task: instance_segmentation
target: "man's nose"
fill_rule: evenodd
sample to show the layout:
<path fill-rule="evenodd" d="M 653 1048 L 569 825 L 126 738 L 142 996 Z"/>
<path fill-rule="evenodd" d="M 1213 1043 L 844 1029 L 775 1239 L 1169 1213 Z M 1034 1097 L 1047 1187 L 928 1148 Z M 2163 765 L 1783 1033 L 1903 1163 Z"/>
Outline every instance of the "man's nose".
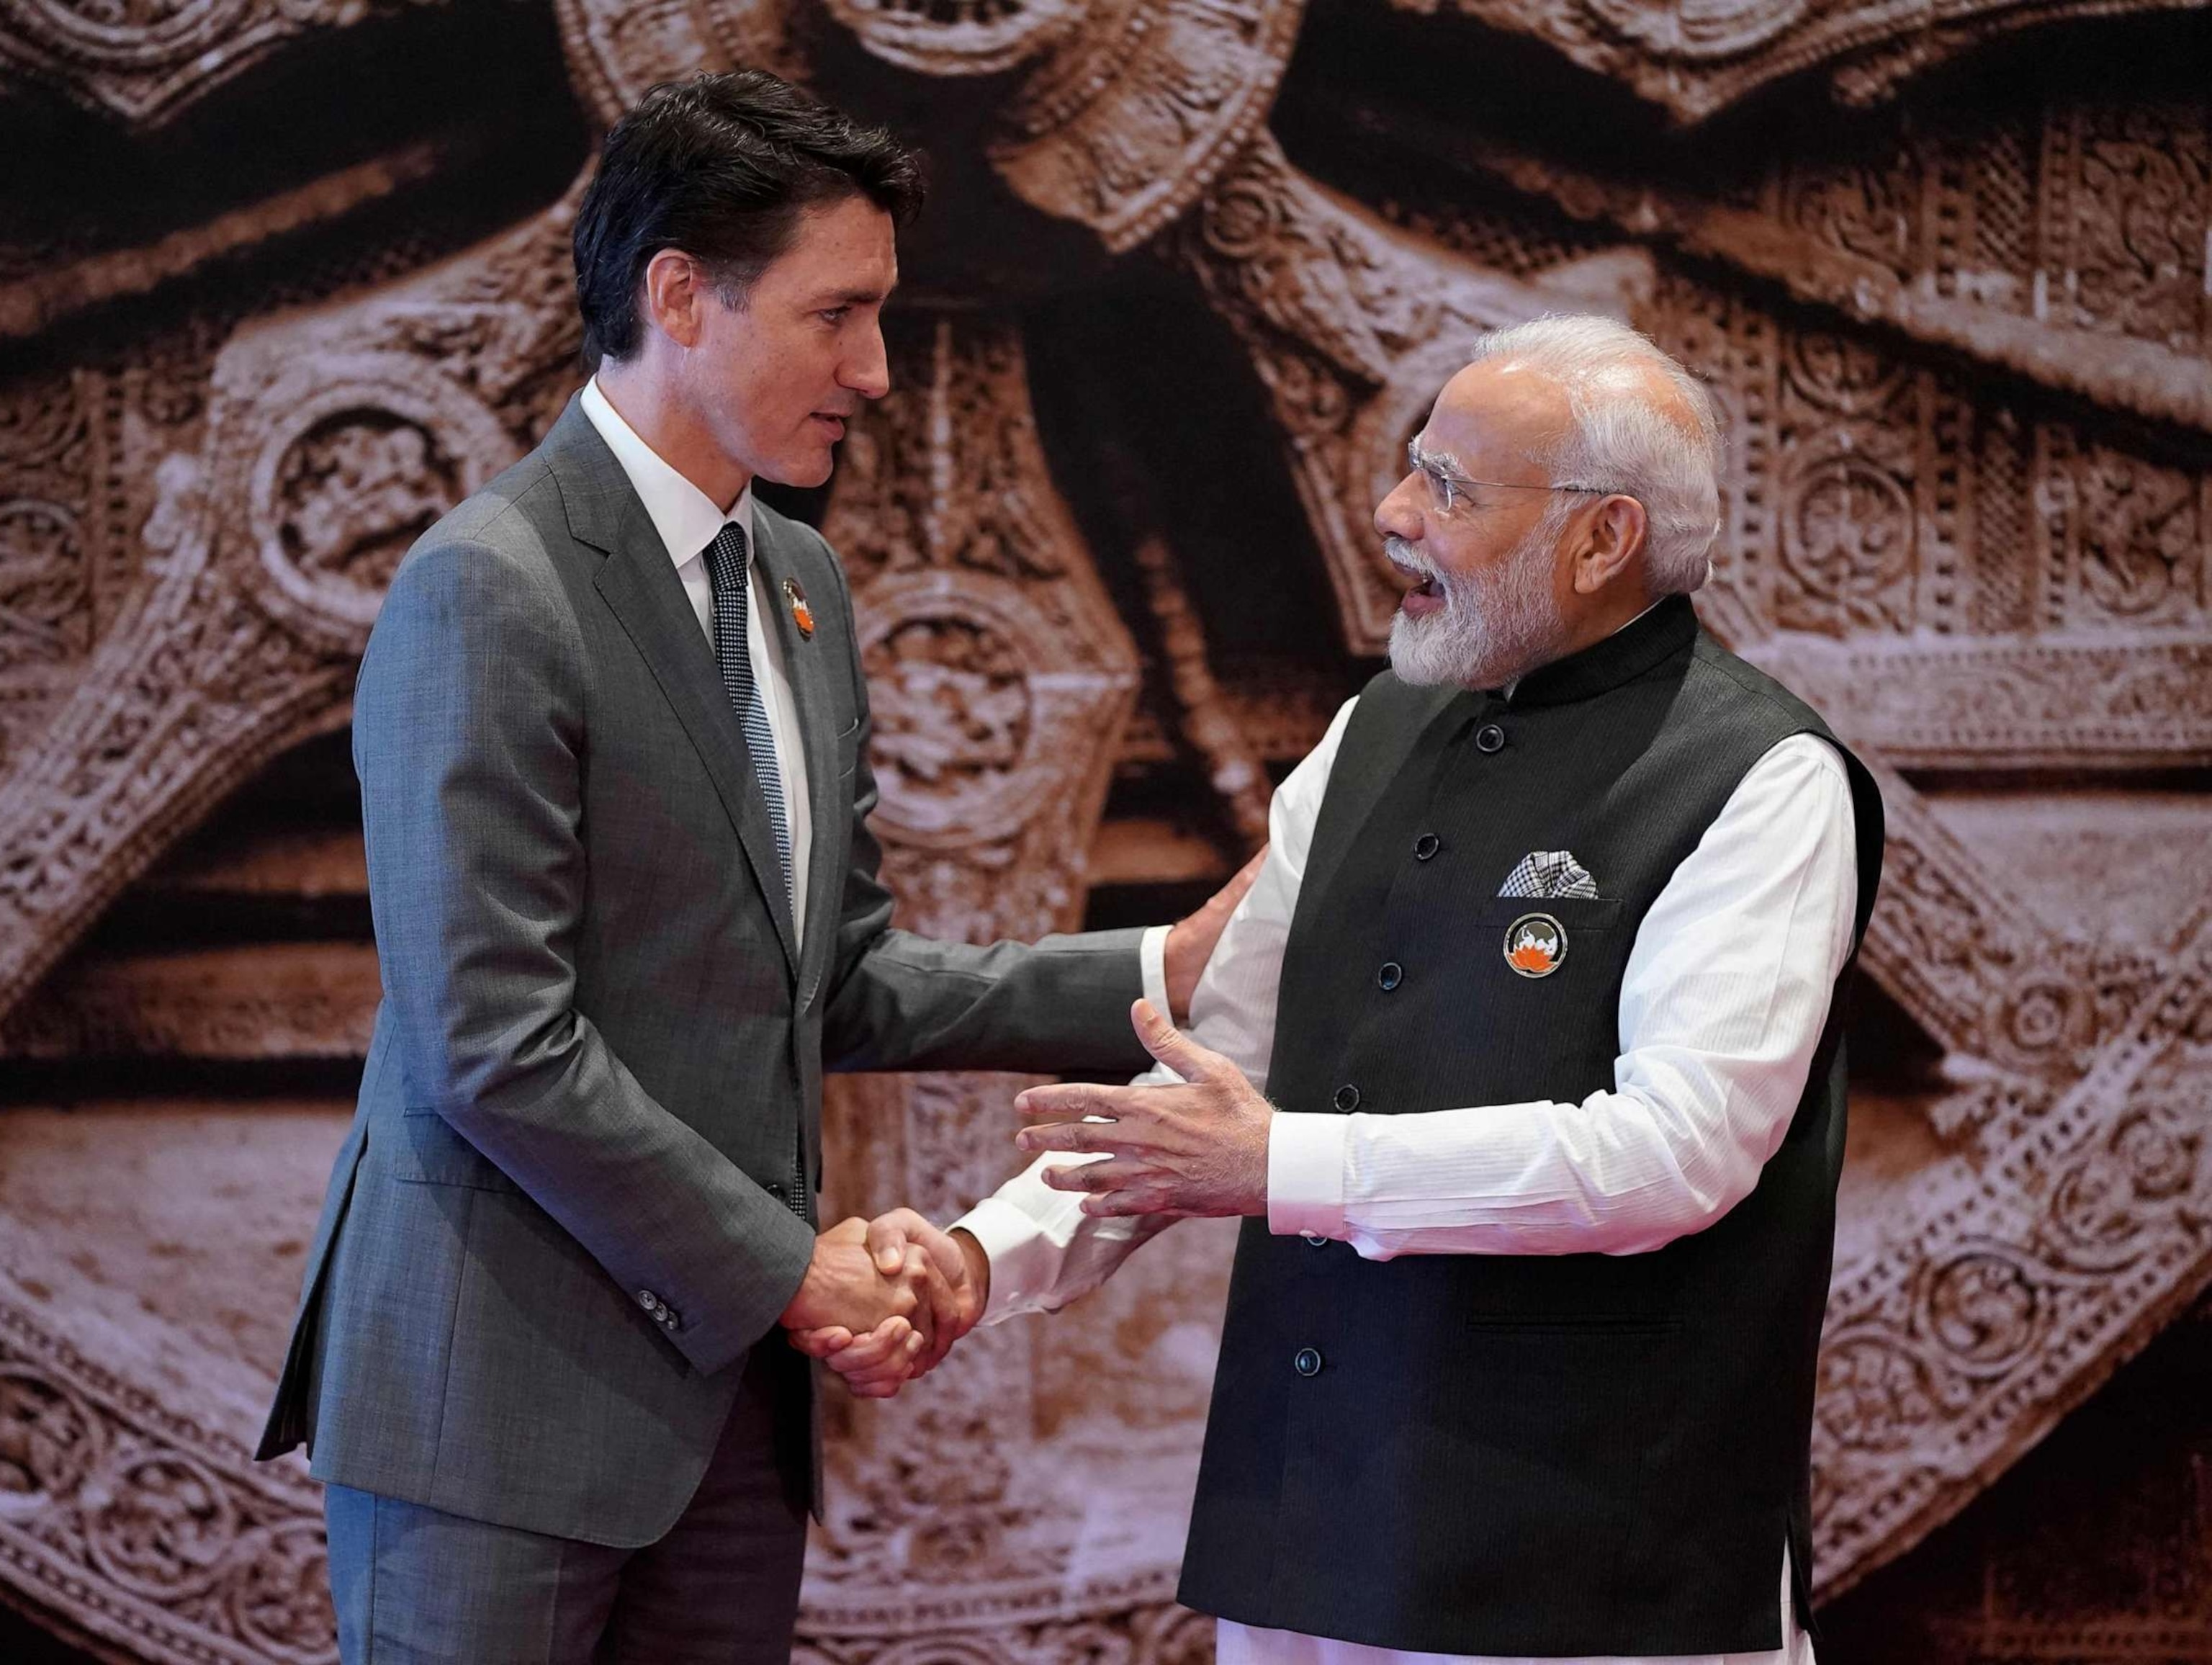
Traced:
<path fill-rule="evenodd" d="M 878 399 L 887 393 L 890 385 L 886 349 L 879 323 L 870 326 L 854 352 L 840 368 L 839 384 L 868 399 Z"/>
<path fill-rule="evenodd" d="M 1380 535 L 1419 541 L 1425 529 L 1419 506 L 1414 477 L 1409 473 L 1375 508 L 1372 523 Z"/>

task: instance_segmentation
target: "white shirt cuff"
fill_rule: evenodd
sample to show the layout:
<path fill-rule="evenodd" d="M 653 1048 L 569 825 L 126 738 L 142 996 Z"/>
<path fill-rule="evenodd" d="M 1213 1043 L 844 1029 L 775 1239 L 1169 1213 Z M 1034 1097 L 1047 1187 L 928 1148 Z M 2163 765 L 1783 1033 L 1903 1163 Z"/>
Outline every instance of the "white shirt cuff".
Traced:
<path fill-rule="evenodd" d="M 1174 1021 L 1168 994 L 1164 967 L 1164 951 L 1170 927 L 1163 925 L 1148 927 L 1143 932 L 1139 945 L 1140 972 L 1144 995 L 1162 1015 Z"/>
<path fill-rule="evenodd" d="M 989 1265 L 989 1284 L 985 1309 L 978 1322 L 987 1324 L 1038 1309 L 1037 1291 L 1049 1285 L 1057 1249 L 1042 1223 L 1021 1208 L 996 1196 L 986 1197 L 948 1229 L 969 1231 L 982 1248 Z M 1080 1200 L 1070 1193 L 1070 1202 Z"/>
<path fill-rule="evenodd" d="M 1271 1120 L 1268 1144 L 1268 1225 L 1273 1235 L 1302 1233 L 1337 1240 L 1345 1237 L 1345 1172 L 1352 1117 L 1333 1115 L 1276 1113 Z"/>

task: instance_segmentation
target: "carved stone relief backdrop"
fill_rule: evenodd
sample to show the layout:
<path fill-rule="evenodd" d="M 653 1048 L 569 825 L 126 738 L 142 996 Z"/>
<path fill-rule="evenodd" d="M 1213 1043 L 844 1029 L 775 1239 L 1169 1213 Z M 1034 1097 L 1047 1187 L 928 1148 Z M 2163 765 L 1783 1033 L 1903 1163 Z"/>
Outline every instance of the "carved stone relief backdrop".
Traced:
<path fill-rule="evenodd" d="M 766 64 L 902 130 L 933 151 L 937 198 L 905 246 L 891 396 L 855 423 L 830 489 L 786 496 L 843 551 L 866 632 L 888 861 L 907 924 L 971 938 L 1165 918 L 1205 894 L 1263 835 L 1268 792 L 1376 663 L 1395 599 L 1367 516 L 1472 331 L 1548 310 L 1600 308 L 1636 320 L 1711 380 L 1730 428 L 1726 527 L 1707 624 L 1817 702 L 1881 769 L 1893 838 L 1852 1044 L 1860 1079 L 1816 1429 L 1818 1568 L 1835 1662 L 2212 1661 L 2212 18 L 2193 0 L 0 0 L 0 1656 L 307 1664 L 333 1658 L 316 1493 L 298 1467 L 247 1462 L 377 991 L 345 736 L 352 670 L 395 562 L 436 514 L 534 442 L 578 382 L 567 223 L 597 132 L 647 85 L 702 65 Z M 811 1559 L 802 1650 L 815 1665 L 1179 1665 L 1209 1655 L 1210 1629 L 1170 1601 L 1225 1285 L 1227 1234 L 1184 1224 L 1075 1313 L 975 1337 L 941 1375 L 891 1407 L 833 1401 L 835 1502 Z M 832 1206 L 955 1210 L 1012 1169 L 1005 1077 L 842 1081 L 827 1112 Z"/>

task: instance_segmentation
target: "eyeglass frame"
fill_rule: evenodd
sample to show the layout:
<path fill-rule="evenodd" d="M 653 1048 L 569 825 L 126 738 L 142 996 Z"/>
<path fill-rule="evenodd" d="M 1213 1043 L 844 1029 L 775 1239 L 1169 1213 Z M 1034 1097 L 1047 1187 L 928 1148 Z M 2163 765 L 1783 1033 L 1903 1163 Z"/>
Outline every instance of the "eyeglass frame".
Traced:
<path fill-rule="evenodd" d="M 1510 483 L 1480 480 L 1464 475 L 1449 458 L 1423 450 L 1417 437 L 1407 441 L 1408 471 L 1420 474 L 1429 486 L 1431 501 L 1440 513 L 1449 514 L 1454 512 L 1453 492 L 1460 489 L 1481 487 L 1504 489 L 1558 491 L 1600 495 L 1633 495 L 1613 489 L 1571 483 Z M 1442 488 L 1442 502 L 1437 504 L 1438 485 Z"/>

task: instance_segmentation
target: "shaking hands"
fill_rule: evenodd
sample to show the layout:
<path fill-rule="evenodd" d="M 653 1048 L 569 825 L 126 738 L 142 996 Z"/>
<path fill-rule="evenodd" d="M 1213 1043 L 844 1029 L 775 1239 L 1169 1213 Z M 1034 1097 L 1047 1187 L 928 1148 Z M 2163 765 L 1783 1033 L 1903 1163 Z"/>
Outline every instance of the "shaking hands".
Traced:
<path fill-rule="evenodd" d="M 821 1234 L 805 1281 L 781 1319 L 797 1350 L 830 1364 L 858 1397 L 892 1397 L 905 1382 L 933 1369 L 981 1318 L 988 1291 L 988 1261 L 979 1243 L 966 1233 L 942 1231 L 912 1209 L 900 1208 L 867 1222 L 854 1217 Z"/>
<path fill-rule="evenodd" d="M 1176 1102 L 1139 1089 L 1033 1088 L 1016 1102 L 1037 1125 L 1020 1137 L 1025 1150 L 1113 1151 L 1110 1160 L 1047 1175 L 1048 1185 L 1097 1193 L 1082 1205 L 1085 1212 L 1246 1212 L 1252 1164 L 1249 1147 L 1257 1121 L 1260 1184 L 1264 1190 L 1265 1102 L 1218 1102 L 1245 1085 L 1232 1067 L 1182 1039 L 1166 1018 L 1141 1001 L 1133 1015 L 1140 1041 L 1200 1091 Z M 869 1221 L 852 1218 L 821 1234 L 805 1281 L 781 1319 L 794 1348 L 829 1364 L 857 1396 L 886 1399 L 937 1365 L 981 1318 L 988 1296 L 989 1258 L 972 1235 L 940 1230 L 913 1209 L 899 1208 Z M 1258 875 L 1267 853 L 1264 846 L 1218 892 L 1167 933 L 1163 968 L 1172 1020 L 1184 1021 L 1198 981 L 1230 919 Z M 1115 1113 L 1115 1137 L 1105 1140 L 1054 1119 L 1110 1109 Z M 1207 1148 L 1218 1140 L 1225 1122 L 1237 1129 L 1225 1161 Z M 1152 1114 L 1172 1103 L 1183 1117 Z M 1090 1097 L 1103 1091 L 1117 1095 L 1110 1101 Z"/>

